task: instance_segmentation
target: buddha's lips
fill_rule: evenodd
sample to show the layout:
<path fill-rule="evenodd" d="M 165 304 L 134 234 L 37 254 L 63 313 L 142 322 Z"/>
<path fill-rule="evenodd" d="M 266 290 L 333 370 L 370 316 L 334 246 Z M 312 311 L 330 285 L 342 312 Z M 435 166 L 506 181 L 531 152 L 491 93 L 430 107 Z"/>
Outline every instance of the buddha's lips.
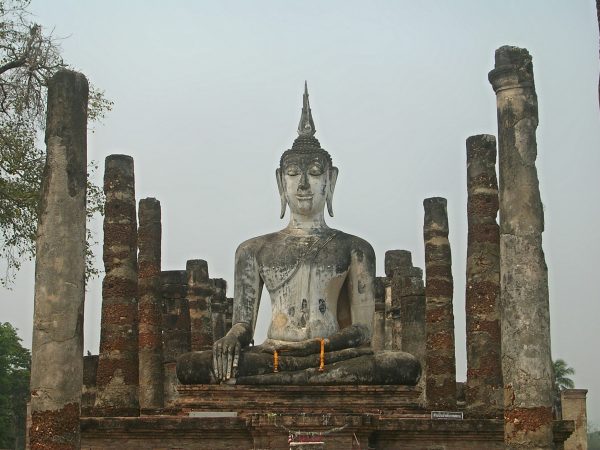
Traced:
<path fill-rule="evenodd" d="M 296 198 L 299 200 L 309 200 L 313 198 L 313 197 L 312 193 L 311 195 L 296 195 Z"/>

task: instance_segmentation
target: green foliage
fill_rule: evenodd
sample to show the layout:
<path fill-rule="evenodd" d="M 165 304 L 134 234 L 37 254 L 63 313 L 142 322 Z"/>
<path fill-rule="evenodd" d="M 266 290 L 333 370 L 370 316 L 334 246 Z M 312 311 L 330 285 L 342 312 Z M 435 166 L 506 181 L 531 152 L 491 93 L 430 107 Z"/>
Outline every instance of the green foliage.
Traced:
<path fill-rule="evenodd" d="M 29 350 L 23 347 L 15 329 L 10 323 L 0 323 L 0 448 L 18 448 L 23 446 L 25 433 L 26 411 L 26 405 L 29 394 L 29 388 L 31 357 Z"/>
<path fill-rule="evenodd" d="M 45 34 L 41 26 L 31 22 L 27 10 L 30 0 L 0 0 L 0 260 L 6 272 L 0 279 L 0 284 L 5 286 L 11 281 L 23 260 L 32 258 L 35 254 L 35 238 L 41 181 L 45 158 L 44 150 L 37 145 L 44 128 L 47 90 L 47 82 L 57 70 L 68 67 L 60 55 L 60 43 L 49 34 Z M 100 120 L 113 104 L 104 97 L 104 93 L 91 86 L 87 113 L 90 120 Z M 88 219 L 98 212 L 102 213 L 104 198 L 100 187 L 88 183 Z M 88 231 L 87 270 L 88 277 L 97 273 L 92 262 L 91 235 Z"/>
<path fill-rule="evenodd" d="M 594 431 L 589 433 L 588 432 L 587 438 L 588 436 L 588 450 L 600 450 L 600 431 Z"/>
<path fill-rule="evenodd" d="M 553 366 L 555 379 L 555 390 L 558 392 L 565 389 L 572 389 L 576 386 L 573 381 L 568 375 L 575 375 L 575 370 L 571 367 L 562 359 L 558 359 L 553 362 Z"/>

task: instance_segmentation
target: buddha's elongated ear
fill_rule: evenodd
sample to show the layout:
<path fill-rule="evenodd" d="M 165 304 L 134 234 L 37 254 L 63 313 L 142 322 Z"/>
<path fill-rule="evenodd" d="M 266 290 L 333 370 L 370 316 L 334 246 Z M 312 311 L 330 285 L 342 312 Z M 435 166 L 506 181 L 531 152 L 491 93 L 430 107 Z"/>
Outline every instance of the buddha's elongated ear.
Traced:
<path fill-rule="evenodd" d="M 328 212 L 330 217 L 334 217 L 332 205 L 332 200 L 335 187 L 338 175 L 338 167 L 331 167 L 329 170 L 329 178 L 328 189 L 326 195 L 326 199 Z"/>
<path fill-rule="evenodd" d="M 284 216 L 286 211 L 287 201 L 285 197 L 285 194 L 283 184 L 282 174 L 281 169 L 276 169 L 276 177 L 278 189 L 279 192 L 281 205 L 280 216 L 281 220 Z"/>

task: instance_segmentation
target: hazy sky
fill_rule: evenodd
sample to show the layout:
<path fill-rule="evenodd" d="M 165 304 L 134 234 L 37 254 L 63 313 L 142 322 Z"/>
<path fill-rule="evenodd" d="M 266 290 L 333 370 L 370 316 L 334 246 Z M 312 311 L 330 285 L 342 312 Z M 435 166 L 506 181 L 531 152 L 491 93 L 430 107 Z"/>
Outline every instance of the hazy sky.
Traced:
<path fill-rule="evenodd" d="M 122 152 L 135 158 L 137 198 L 156 197 L 161 201 L 163 217 L 163 269 L 183 269 L 187 259 L 207 259 L 211 277 L 224 277 L 232 286 L 234 249 L 245 239 L 285 227 L 287 219 L 280 220 L 274 173 L 281 153 L 292 145 L 300 113 L 303 82 L 307 78 L 318 138 L 340 169 L 330 226 L 366 238 L 376 250 L 378 274 L 383 275 L 383 254 L 388 249 L 410 249 L 415 264 L 423 268 L 422 199 L 432 196 L 447 197 L 453 259 L 458 379 L 465 379 L 464 288 L 466 248 L 466 194 L 465 139 L 472 134 L 497 133 L 495 95 L 487 80 L 497 47 L 507 44 L 528 48 L 532 55 L 540 110 L 537 165 L 546 220 L 544 244 L 549 270 L 553 358 L 563 358 L 576 369 L 576 387 L 587 388 L 589 417 L 600 425 L 599 291 L 597 287 L 600 213 L 599 200 L 600 139 L 598 95 L 598 31 L 594 0 L 314 1 L 124 1 L 33 0 L 31 7 L 40 23 L 62 38 L 63 56 L 115 101 L 114 109 L 89 138 L 89 158 L 101 164 L 95 179 L 101 180 L 105 156 Z M 33 297 L 33 266 L 29 263 L 18 276 L 13 291 L 0 290 L 0 321 L 11 321 L 30 346 Z M 99 337 L 100 279 L 90 284 L 86 301 L 85 348 L 97 353 Z M 260 341 L 270 314 L 267 300 L 261 309 Z"/>

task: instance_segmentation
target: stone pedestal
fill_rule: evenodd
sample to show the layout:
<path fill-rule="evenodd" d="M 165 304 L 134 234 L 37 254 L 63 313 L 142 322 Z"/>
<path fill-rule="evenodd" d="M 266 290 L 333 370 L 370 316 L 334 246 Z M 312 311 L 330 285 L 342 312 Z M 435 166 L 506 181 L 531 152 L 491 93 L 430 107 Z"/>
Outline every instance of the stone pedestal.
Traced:
<path fill-rule="evenodd" d="M 586 403 L 587 389 L 566 389 L 561 392 L 562 420 L 572 420 L 574 423 L 574 431 L 564 444 L 564 450 L 587 450 L 587 410 Z"/>

